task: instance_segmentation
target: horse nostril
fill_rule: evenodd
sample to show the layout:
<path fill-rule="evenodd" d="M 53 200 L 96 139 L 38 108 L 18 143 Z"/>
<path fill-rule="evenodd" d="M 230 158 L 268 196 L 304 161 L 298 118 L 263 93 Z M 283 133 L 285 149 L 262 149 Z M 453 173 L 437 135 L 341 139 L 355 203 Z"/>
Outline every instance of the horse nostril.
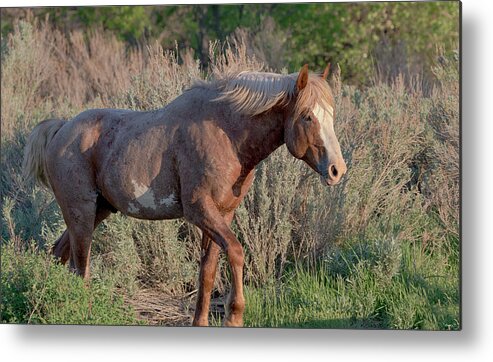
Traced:
<path fill-rule="evenodd" d="M 338 171 L 336 167 L 334 166 L 336 165 L 331 165 L 329 168 L 329 176 L 331 176 L 331 178 L 337 178 L 338 174 Z"/>

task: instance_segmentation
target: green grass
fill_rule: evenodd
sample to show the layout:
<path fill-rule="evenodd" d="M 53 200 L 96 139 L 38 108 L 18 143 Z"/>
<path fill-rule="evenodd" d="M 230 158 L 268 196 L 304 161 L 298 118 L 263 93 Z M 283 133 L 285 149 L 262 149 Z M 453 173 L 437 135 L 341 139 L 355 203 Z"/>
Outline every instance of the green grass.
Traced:
<path fill-rule="evenodd" d="M 455 330 L 460 329 L 459 318 L 459 271 L 457 258 L 451 257 L 449 252 L 443 251 L 431 253 L 423 252 L 420 247 L 403 246 L 399 268 L 393 272 L 379 266 L 378 262 L 372 264 L 372 260 L 365 259 L 348 266 L 348 271 L 331 271 L 331 267 L 337 266 L 332 260 L 313 269 L 297 269 L 290 271 L 280 283 L 274 282 L 262 288 L 246 288 L 246 298 L 245 325 L 253 327 L 335 328 Z M 345 250 L 348 260 L 355 249 L 348 246 Z"/>
<path fill-rule="evenodd" d="M 1 245 L 2 249 L 1 268 L 1 323 L 39 324 L 81 324 L 126 325 L 143 324 L 136 317 L 132 309 L 125 305 L 122 297 L 117 294 L 111 283 L 106 280 L 92 279 L 90 285 L 85 285 L 83 279 L 70 272 L 68 268 L 55 262 L 49 255 L 33 246 L 26 250 L 17 250 L 12 242 Z"/>

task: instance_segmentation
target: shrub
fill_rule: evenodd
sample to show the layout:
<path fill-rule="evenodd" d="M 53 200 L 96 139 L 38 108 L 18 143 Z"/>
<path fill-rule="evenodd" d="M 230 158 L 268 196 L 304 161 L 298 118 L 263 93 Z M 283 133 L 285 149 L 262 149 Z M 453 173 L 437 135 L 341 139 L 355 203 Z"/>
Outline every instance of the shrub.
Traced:
<path fill-rule="evenodd" d="M 54 262 L 51 257 L 44 252 L 37 249 L 33 243 L 27 250 L 16 249 L 12 243 L 6 243 L 2 245 L 1 274 L 1 285 L 2 307 L 1 319 L 2 323 L 53 324 L 99 324 L 124 325 L 140 323 L 131 309 L 124 305 L 123 298 L 119 295 L 102 280 L 92 280 L 89 285 L 85 285 L 83 280 L 72 273 L 65 267 Z"/>
<path fill-rule="evenodd" d="M 97 264 L 99 272 L 103 275 L 112 274 L 118 286 L 134 291 L 138 285 L 149 288 L 154 287 L 175 295 L 181 295 L 188 291 L 195 283 L 198 259 L 192 259 L 194 246 L 190 244 L 181 234 L 182 221 L 141 221 L 127 218 L 121 215 L 114 215 L 101 225 L 94 238 L 94 250 L 95 256 L 93 264 Z M 197 243 L 197 247 L 201 244 Z"/>
<path fill-rule="evenodd" d="M 459 223 L 460 201 L 459 197 L 460 175 L 460 129 L 459 120 L 460 114 L 458 53 L 454 53 L 450 57 L 440 56 L 433 70 L 439 83 L 431 100 L 431 108 L 427 117 L 428 125 L 433 131 L 433 137 L 429 159 L 433 164 L 425 181 L 425 189 L 426 195 L 430 200 L 433 211 L 438 217 L 446 233 L 456 239 L 459 239 Z"/>

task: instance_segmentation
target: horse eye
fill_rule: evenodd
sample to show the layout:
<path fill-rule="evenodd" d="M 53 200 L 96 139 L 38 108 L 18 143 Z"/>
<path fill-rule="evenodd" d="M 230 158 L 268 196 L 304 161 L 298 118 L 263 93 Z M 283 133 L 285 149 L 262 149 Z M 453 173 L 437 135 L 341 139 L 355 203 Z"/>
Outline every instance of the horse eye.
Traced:
<path fill-rule="evenodd" d="M 307 122 L 311 122 L 312 120 L 311 116 L 309 116 L 305 118 L 306 123 Z"/>

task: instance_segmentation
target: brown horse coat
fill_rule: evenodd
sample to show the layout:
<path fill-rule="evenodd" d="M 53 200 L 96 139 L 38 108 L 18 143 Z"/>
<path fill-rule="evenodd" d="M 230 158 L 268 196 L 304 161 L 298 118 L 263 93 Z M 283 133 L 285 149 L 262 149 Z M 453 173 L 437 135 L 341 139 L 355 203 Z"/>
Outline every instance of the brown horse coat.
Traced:
<path fill-rule="evenodd" d="M 198 297 L 194 325 L 207 325 L 210 294 L 213 285 L 219 249 L 227 254 L 233 278 L 225 325 L 241 326 L 244 307 L 242 284 L 243 252 L 239 242 L 229 228 L 235 210 L 252 184 L 255 166 L 285 142 L 292 155 L 307 162 L 328 185 L 336 184 L 347 170 L 333 129 L 334 101 L 324 77 L 309 75 L 306 65 L 299 73 L 285 76 L 268 73 L 243 73 L 210 83 L 198 83 L 161 110 L 147 112 L 107 109 L 87 110 L 69 121 L 50 120 L 40 123 L 33 131 L 26 146 L 24 167 L 28 177 L 36 177 L 52 188 L 68 228 L 55 244 L 53 252 L 65 262 L 70 259 L 71 269 L 88 278 L 90 247 L 94 228 L 112 212 L 118 211 L 136 218 L 158 220 L 183 217 L 203 230 L 202 255 Z"/>

